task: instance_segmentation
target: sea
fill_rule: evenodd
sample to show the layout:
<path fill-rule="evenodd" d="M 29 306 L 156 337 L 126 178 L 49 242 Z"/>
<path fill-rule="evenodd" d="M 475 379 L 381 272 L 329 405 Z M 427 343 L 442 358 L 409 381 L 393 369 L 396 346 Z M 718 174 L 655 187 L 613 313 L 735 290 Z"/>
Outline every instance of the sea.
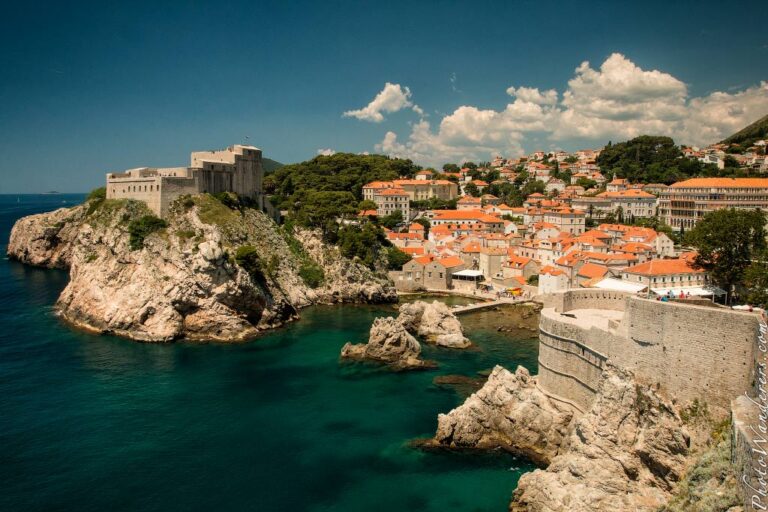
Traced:
<path fill-rule="evenodd" d="M 66 271 L 29 267 L 5 258 L 10 229 L 19 217 L 78 204 L 85 195 L 0 195 L 0 507 L 1 511 L 100 511 L 292 511 L 505 511 L 520 476 L 534 467 L 527 461 L 505 453 L 425 452 L 411 447 L 411 440 L 433 436 L 439 415 L 461 404 L 467 392 L 433 382 L 437 376 L 481 377 L 499 363 L 513 371 L 520 363 L 535 373 L 538 345 L 533 332 L 500 333 L 495 330 L 497 312 L 474 313 L 461 318 L 475 347 L 464 351 L 425 346 L 424 356 L 440 365 L 432 371 L 394 372 L 373 364 L 340 362 L 338 353 L 345 342 L 364 342 L 373 318 L 396 314 L 392 306 L 319 306 L 302 310 L 301 320 L 242 344 L 194 343 L 150 344 L 74 331 L 56 317 L 53 306 L 69 277 Z"/>

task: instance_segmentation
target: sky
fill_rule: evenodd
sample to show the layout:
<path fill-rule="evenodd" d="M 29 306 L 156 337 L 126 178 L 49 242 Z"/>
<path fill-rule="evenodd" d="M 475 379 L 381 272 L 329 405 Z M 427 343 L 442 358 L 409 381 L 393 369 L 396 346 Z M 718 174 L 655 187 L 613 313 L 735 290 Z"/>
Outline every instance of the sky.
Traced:
<path fill-rule="evenodd" d="M 381 153 L 410 158 L 424 166 L 523 154 L 538 150 L 595 148 L 644 133 L 670 135 L 679 143 L 703 145 L 719 140 L 768 113 L 768 39 L 762 2 L 691 2 L 541 1 L 459 2 L 453 1 L 319 2 L 172 2 L 5 2 L 0 27 L 0 193 L 80 192 L 102 185 L 105 173 L 135 167 L 188 165 L 190 152 L 246 143 L 262 148 L 264 156 L 289 164 L 336 151 Z"/>

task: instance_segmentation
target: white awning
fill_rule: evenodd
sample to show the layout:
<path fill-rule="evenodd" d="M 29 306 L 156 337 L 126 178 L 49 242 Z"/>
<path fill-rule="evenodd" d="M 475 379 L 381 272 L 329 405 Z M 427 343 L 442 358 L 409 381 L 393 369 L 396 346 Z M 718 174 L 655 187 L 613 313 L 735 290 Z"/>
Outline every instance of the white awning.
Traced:
<path fill-rule="evenodd" d="M 704 296 L 721 295 L 725 293 L 725 291 L 716 287 L 682 287 L 680 288 L 652 288 L 651 291 L 660 296 L 668 295 L 671 292 L 675 297 L 679 297 L 682 291 L 687 296 Z"/>
<path fill-rule="evenodd" d="M 634 283 L 613 278 L 605 278 L 595 284 L 594 288 L 617 291 L 621 291 L 637 293 L 646 289 L 646 286 L 638 283 Z"/>
<path fill-rule="evenodd" d="M 459 271 L 452 274 L 453 277 L 459 276 L 462 277 L 481 277 L 483 276 L 482 272 L 478 270 L 477 270 L 466 269 Z"/>

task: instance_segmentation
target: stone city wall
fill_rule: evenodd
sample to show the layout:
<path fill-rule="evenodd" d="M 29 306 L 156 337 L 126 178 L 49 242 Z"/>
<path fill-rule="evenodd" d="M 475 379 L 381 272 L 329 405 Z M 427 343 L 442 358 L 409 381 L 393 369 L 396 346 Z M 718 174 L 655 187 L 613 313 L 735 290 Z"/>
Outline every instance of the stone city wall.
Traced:
<path fill-rule="evenodd" d="M 618 366 L 632 370 L 639 381 L 652 386 L 683 407 L 695 400 L 706 403 L 710 411 L 717 415 L 725 415 L 730 407 L 730 401 L 751 385 L 754 340 L 757 332 L 757 315 L 725 309 L 655 301 L 615 292 L 587 291 L 568 291 L 560 294 L 546 304 L 541 313 L 540 326 L 539 381 L 541 390 L 575 402 L 582 409 L 589 408 L 605 361 L 609 359 Z M 602 320 L 602 327 L 590 326 L 589 312 L 583 310 L 602 310 L 623 311 L 623 315 L 613 315 L 617 320 Z M 565 317 L 562 313 L 572 314 L 581 321 Z"/>

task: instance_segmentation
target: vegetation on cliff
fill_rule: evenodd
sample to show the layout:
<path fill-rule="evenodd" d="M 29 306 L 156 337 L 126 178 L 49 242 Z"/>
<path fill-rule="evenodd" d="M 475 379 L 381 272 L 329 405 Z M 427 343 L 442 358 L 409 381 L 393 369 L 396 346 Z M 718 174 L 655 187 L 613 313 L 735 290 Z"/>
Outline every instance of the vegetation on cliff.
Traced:
<path fill-rule="evenodd" d="M 382 219 L 370 218 L 357 223 L 357 215 L 360 210 L 372 208 L 371 202 L 362 199 L 362 188 L 367 182 L 411 178 L 420 167 L 407 160 L 392 158 L 380 155 L 361 155 L 346 153 L 338 153 L 330 156 L 319 156 L 309 161 L 284 166 L 265 178 L 265 190 L 271 194 L 270 200 L 275 207 L 288 211 L 287 225 L 311 229 L 319 229 L 326 243 L 337 245 L 345 257 L 358 260 L 371 269 L 379 271 L 400 266 L 405 259 L 402 251 L 394 250 L 388 242 L 380 225 L 392 227 L 405 219 L 395 217 Z M 318 269 L 306 268 L 303 274 L 308 281 L 315 282 L 322 279 Z"/>
<path fill-rule="evenodd" d="M 130 234 L 129 243 L 131 250 L 138 250 L 143 248 L 145 238 L 150 234 L 164 229 L 168 226 L 167 222 L 153 215 L 146 215 L 132 221 L 128 226 L 129 236 Z"/>
<path fill-rule="evenodd" d="M 731 434 L 730 423 L 725 423 L 714 432 L 712 445 L 698 456 L 694 464 L 687 471 L 667 505 L 660 509 L 660 512 L 700 512 L 725 511 L 742 504 L 738 491 L 738 483 L 731 459 Z"/>

